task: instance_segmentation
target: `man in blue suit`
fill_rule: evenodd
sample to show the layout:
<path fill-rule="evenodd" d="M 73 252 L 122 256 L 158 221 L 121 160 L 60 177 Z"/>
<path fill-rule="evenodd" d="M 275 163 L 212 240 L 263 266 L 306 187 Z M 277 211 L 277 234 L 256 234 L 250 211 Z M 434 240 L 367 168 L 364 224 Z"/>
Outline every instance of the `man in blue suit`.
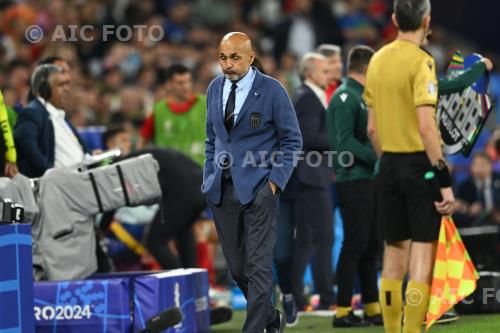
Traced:
<path fill-rule="evenodd" d="M 54 64 L 42 64 L 37 67 L 33 73 L 31 79 L 32 98 L 26 107 L 20 111 L 18 117 L 14 132 L 14 138 L 18 153 L 18 164 L 20 172 L 29 177 L 41 177 L 47 169 L 54 167 L 70 167 L 82 162 L 86 150 L 84 145 L 73 126 L 68 122 L 63 108 L 64 102 L 69 93 L 70 76 L 68 72 L 61 66 Z"/>
<path fill-rule="evenodd" d="M 214 79 L 209 86 L 207 95 L 206 152 L 202 190 L 206 196 L 214 214 L 216 226 L 224 253 L 233 277 L 247 299 L 247 317 L 242 332 L 261 333 L 265 328 L 267 332 L 283 332 L 285 325 L 284 315 L 275 309 L 271 303 L 273 247 L 275 243 L 279 204 L 279 193 L 284 190 L 302 146 L 302 140 L 296 115 L 285 89 L 279 82 L 261 73 L 251 65 L 255 57 L 250 40 L 244 33 L 232 32 L 223 37 L 219 47 L 219 61 L 224 74 Z"/>

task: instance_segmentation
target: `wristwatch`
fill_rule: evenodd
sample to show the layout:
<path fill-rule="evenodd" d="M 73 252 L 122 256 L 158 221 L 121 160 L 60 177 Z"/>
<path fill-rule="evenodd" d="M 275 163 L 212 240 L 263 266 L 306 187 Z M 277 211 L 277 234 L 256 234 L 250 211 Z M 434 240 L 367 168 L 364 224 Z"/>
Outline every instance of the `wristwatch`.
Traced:
<path fill-rule="evenodd" d="M 440 171 L 448 169 L 448 165 L 446 161 L 442 159 L 440 159 L 434 164 L 434 168 Z"/>

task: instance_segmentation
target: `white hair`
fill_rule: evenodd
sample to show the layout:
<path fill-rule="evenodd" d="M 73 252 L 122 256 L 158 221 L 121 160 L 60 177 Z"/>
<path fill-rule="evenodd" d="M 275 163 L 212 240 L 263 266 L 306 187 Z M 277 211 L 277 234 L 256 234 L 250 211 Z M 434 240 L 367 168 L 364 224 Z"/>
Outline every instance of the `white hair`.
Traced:
<path fill-rule="evenodd" d="M 328 58 L 335 55 L 341 55 L 341 52 L 342 50 L 340 46 L 332 44 L 321 44 L 316 48 L 315 52 L 319 53 L 323 55 Z"/>
<path fill-rule="evenodd" d="M 301 80 L 305 80 L 308 73 L 314 69 L 314 61 L 317 60 L 326 60 L 326 57 L 319 53 L 313 52 L 307 52 L 303 57 L 299 65 L 299 75 L 301 79 Z"/>

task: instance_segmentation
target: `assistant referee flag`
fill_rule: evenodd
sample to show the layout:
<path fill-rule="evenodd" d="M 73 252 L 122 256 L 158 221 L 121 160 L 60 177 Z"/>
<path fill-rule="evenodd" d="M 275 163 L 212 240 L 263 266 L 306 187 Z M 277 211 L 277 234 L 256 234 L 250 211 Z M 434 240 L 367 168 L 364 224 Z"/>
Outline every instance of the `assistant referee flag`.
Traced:
<path fill-rule="evenodd" d="M 441 224 L 435 263 L 426 323 L 426 333 L 435 321 L 452 307 L 473 292 L 476 288 L 476 283 L 479 276 L 467 252 L 456 227 L 451 217 L 443 217 Z"/>

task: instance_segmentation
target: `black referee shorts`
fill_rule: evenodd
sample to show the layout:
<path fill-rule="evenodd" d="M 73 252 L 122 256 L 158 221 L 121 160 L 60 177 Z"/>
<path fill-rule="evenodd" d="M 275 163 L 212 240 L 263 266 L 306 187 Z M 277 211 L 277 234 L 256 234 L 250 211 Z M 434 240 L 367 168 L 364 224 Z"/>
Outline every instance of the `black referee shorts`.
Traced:
<path fill-rule="evenodd" d="M 377 199 L 379 220 L 384 229 L 384 237 L 386 241 L 397 241 L 410 240 L 418 242 L 430 242 L 438 240 L 441 217 L 434 205 L 436 189 L 434 184 L 424 179 L 425 173 L 431 170 L 431 165 L 425 153 L 421 152 L 418 153 L 383 153 L 380 165 L 380 172 L 377 179 Z"/>

